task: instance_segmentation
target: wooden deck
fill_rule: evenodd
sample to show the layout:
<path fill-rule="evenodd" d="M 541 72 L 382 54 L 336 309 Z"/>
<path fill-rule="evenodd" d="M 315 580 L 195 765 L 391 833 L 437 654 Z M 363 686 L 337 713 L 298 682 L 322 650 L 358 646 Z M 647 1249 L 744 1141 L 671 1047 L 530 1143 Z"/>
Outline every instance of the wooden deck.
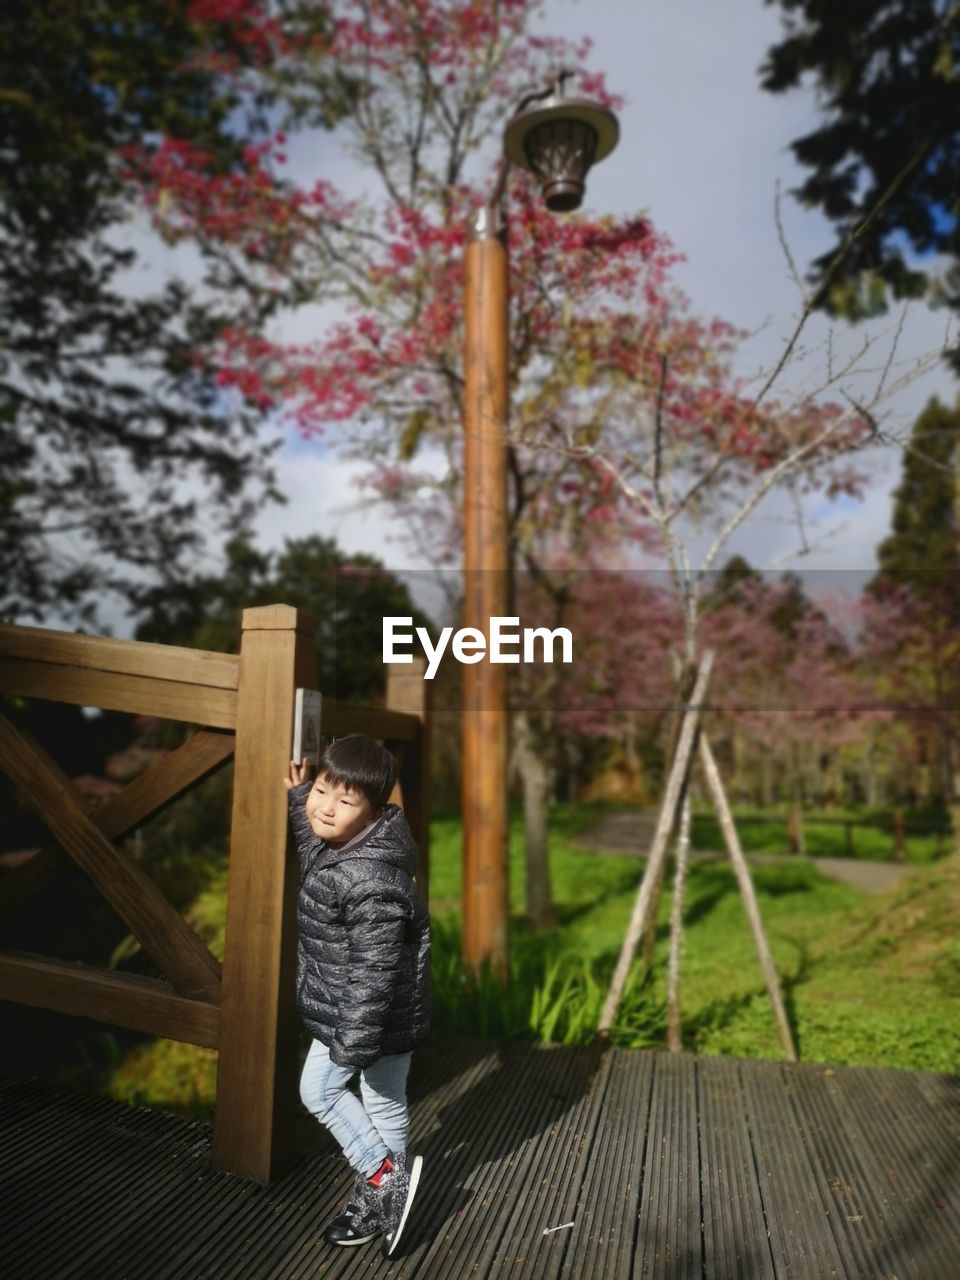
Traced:
<path fill-rule="evenodd" d="M 376 1246 L 341 1251 L 325 1247 L 320 1233 L 349 1185 L 347 1168 L 322 1131 L 304 1115 L 305 1154 L 294 1172 L 267 1189 L 209 1168 L 209 1129 L 168 1115 L 73 1094 L 40 1081 L 6 1080 L 0 1087 L 0 1275 L 6 1280 L 370 1280 L 374 1277 L 531 1277 L 564 1280 L 825 1280 L 830 1276 L 885 1280 L 955 1280 L 960 1274 L 960 1076 L 671 1056 L 657 1052 L 440 1041 L 418 1055 L 412 1076 L 413 1146 L 425 1156 L 424 1180 L 398 1257 L 386 1262 Z"/>

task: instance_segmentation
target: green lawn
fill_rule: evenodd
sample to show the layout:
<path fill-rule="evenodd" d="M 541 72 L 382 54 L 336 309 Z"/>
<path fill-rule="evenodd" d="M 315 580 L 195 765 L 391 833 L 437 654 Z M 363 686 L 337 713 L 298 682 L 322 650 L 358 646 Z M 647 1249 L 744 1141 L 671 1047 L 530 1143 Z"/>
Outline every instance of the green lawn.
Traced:
<path fill-rule="evenodd" d="M 752 874 L 802 1060 L 960 1072 L 960 1022 L 956 1015 L 960 981 L 960 854 L 930 866 L 916 868 L 900 890 L 876 897 L 826 879 L 808 862 L 756 865 Z M 583 826 L 583 815 L 556 814 L 551 828 L 551 855 L 558 926 L 535 935 L 522 920 L 522 834 L 518 823 L 511 832 L 511 979 L 505 992 L 485 973 L 478 979 L 465 972 L 459 958 L 460 826 L 456 819 L 436 820 L 431 836 L 431 911 L 434 927 L 435 1029 L 439 1035 L 520 1036 L 571 1043 L 591 1039 L 626 927 L 643 864 L 630 858 L 585 853 L 571 846 L 570 837 Z M 681 998 L 685 1047 L 692 1052 L 775 1059 L 783 1057 L 734 877 L 723 861 L 693 862 L 689 872 Z M 168 1041 L 152 1041 L 126 1053 L 111 1068 L 109 1090 L 114 1096 L 148 1105 L 175 1107 L 197 1117 L 209 1117 L 215 1090 L 216 1053 Z M 636 966 L 613 1031 L 616 1044 L 662 1048 L 665 1038 L 665 975 L 670 896 L 668 883 L 659 913 L 657 948 L 651 974 Z M 224 867 L 187 913 L 218 955 L 222 951 L 225 873 Z"/>
<path fill-rule="evenodd" d="M 808 1060 L 960 1071 L 960 1031 L 955 1006 L 960 980 L 960 856 L 915 870 L 900 891 L 874 896 L 827 879 L 808 863 L 753 866 L 753 877 L 801 1058 Z M 622 941 L 643 864 L 627 858 L 583 853 L 570 846 L 569 835 L 583 824 L 558 815 L 553 825 L 551 852 L 558 926 L 544 935 L 532 935 L 522 919 L 522 843 L 519 825 L 512 829 L 512 984 L 508 998 L 496 1006 L 487 983 L 471 984 L 460 973 L 460 997 L 447 1004 L 441 992 L 438 1013 L 441 1028 L 463 1032 L 478 1015 L 487 1030 L 501 1034 L 542 1033 L 545 1012 L 553 1011 L 551 1038 L 586 1039 L 592 1028 L 587 1009 L 598 1012 Z M 724 862 L 692 863 L 688 880 L 681 1000 L 686 1048 L 699 1053 L 778 1058 L 782 1054 L 735 879 Z M 637 973 L 614 1034 L 621 1044 L 663 1044 L 670 894 L 668 885 L 659 912 L 657 948 L 650 976 Z M 450 819 L 434 825 L 432 840 L 431 900 L 438 933 L 438 954 L 453 978 L 460 876 L 460 824 Z"/>

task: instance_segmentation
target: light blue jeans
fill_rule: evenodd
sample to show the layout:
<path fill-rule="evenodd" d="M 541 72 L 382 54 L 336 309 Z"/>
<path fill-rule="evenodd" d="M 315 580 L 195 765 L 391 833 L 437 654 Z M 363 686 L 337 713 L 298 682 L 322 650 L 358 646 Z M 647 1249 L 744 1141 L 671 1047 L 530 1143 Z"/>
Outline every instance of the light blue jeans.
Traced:
<path fill-rule="evenodd" d="M 347 1086 L 357 1072 L 356 1068 L 339 1066 L 331 1061 L 327 1047 L 315 1039 L 309 1050 L 300 1081 L 300 1094 L 304 1105 L 331 1133 L 341 1146 L 348 1161 L 355 1171 L 368 1177 L 375 1173 L 387 1154 L 405 1151 L 409 1120 L 406 1098 L 406 1083 L 412 1053 L 383 1056 L 360 1071 L 360 1099 Z"/>

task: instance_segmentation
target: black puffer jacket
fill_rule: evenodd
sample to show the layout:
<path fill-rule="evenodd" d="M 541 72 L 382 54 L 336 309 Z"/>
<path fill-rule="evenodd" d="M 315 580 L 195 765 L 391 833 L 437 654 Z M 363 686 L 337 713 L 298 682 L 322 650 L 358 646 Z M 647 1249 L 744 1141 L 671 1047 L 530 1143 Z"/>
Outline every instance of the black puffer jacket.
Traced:
<path fill-rule="evenodd" d="M 416 871 L 417 849 L 404 815 L 397 805 L 388 804 L 373 829 L 360 843 L 341 852 L 330 847 L 313 833 L 304 808 L 310 782 L 289 789 L 290 813 L 300 859 L 297 988 L 298 1010 L 309 1033 L 329 1048 L 331 1059 L 339 1065 L 362 1068 L 384 1055 L 407 1052 L 427 1037 L 431 1014 L 430 929 L 425 903 L 411 877 Z"/>

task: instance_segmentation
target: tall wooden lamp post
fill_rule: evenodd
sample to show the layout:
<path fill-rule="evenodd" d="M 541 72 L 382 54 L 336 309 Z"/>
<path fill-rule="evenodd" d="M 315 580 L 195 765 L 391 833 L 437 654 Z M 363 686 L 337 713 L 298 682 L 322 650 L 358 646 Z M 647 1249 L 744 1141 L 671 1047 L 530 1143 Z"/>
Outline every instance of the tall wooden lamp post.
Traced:
<path fill-rule="evenodd" d="M 506 127 L 500 173 L 493 198 L 470 213 L 466 254 L 464 436 L 464 625 L 482 633 L 490 650 L 491 619 L 507 615 L 509 560 L 507 470 L 509 300 L 507 247 L 502 205 L 508 166 L 511 162 L 536 174 L 548 210 L 569 212 L 580 206 L 587 170 L 611 151 L 620 136 L 616 117 L 598 102 L 564 95 L 564 82 L 572 73 L 563 71 L 542 93 L 525 98 Z M 463 667 L 463 959 L 476 970 L 485 960 L 502 980 L 506 974 L 509 900 L 507 842 L 507 705 L 505 668 L 486 659 Z"/>

